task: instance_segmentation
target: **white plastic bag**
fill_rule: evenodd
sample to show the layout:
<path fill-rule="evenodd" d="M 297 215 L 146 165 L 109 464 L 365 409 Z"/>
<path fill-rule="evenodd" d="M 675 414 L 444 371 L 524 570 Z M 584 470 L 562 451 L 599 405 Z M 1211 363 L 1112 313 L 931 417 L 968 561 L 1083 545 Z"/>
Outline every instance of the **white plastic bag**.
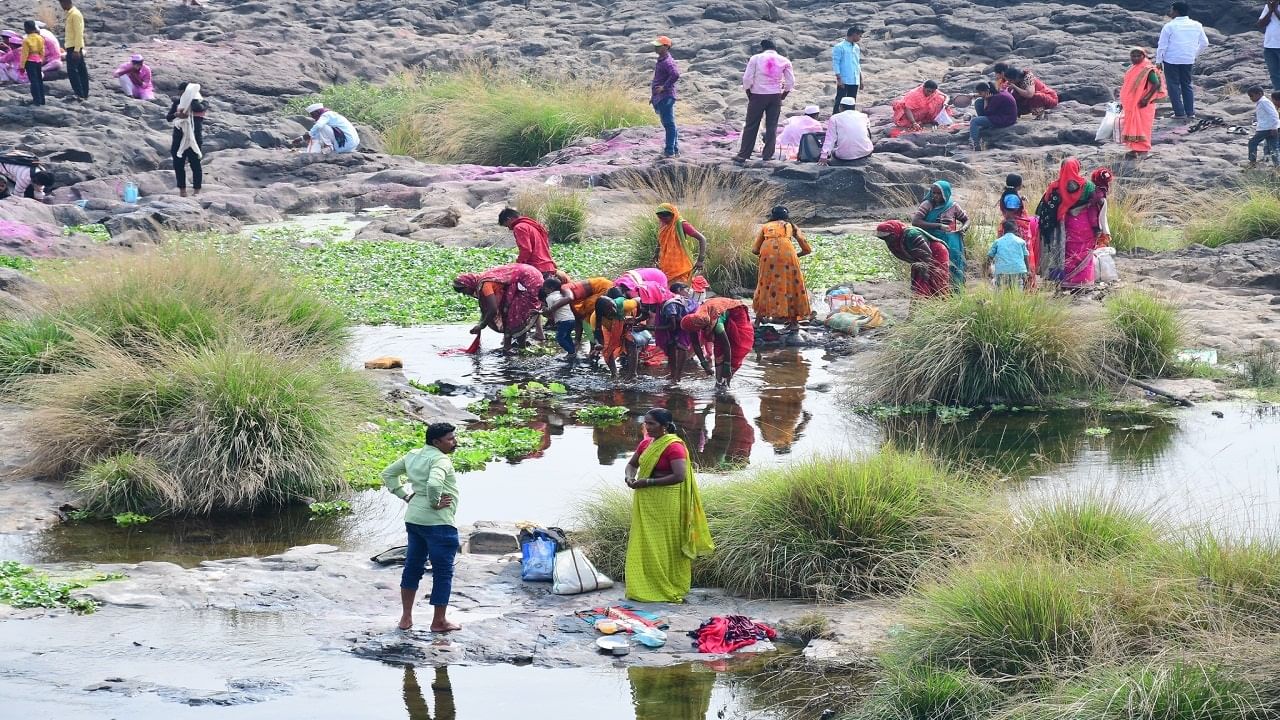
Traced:
<path fill-rule="evenodd" d="M 1103 282 L 1115 282 L 1119 280 L 1118 273 L 1114 259 L 1115 251 L 1114 247 L 1102 247 L 1094 250 L 1095 266 L 1097 274 L 1097 280 Z"/>
<path fill-rule="evenodd" d="M 1095 135 L 1095 140 L 1099 142 L 1113 142 L 1119 122 L 1120 110 L 1120 104 L 1113 102 L 1109 102 L 1106 107 L 1106 111 L 1098 129 Z"/>
<path fill-rule="evenodd" d="M 573 595 L 613 587 L 613 580 L 597 571 L 581 549 L 577 547 L 560 551 L 556 554 L 553 573 L 552 593 L 560 595 Z"/>

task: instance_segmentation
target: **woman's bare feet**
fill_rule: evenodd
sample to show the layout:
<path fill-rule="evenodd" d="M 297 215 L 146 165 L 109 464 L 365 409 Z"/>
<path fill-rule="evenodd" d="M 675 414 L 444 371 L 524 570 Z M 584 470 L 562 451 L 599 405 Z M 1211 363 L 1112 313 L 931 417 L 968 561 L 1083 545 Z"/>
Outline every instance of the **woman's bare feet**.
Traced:
<path fill-rule="evenodd" d="M 397 628 L 402 631 L 411 629 L 413 625 L 412 619 L 406 619 L 402 618 L 397 625 Z"/>
<path fill-rule="evenodd" d="M 430 628 L 431 632 L 443 633 L 457 631 L 462 629 L 462 625 L 445 620 L 442 622 L 433 622 Z"/>

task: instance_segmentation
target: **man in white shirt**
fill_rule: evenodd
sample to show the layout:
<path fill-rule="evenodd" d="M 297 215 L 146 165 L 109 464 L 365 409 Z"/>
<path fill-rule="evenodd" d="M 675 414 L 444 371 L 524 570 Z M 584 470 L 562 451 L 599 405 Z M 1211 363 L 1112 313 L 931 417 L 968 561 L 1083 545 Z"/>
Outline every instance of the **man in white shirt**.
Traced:
<path fill-rule="evenodd" d="M 751 57 L 744 73 L 742 84 L 749 100 L 746 119 L 739 152 L 733 161 L 740 165 L 752 156 L 758 135 L 761 118 L 766 122 L 761 159 L 768 161 L 772 159 L 776 148 L 776 137 L 782 102 L 795 84 L 791 61 L 776 52 L 773 40 L 766 39 L 760 42 L 761 52 Z"/>
<path fill-rule="evenodd" d="M 1170 21 L 1165 24 L 1161 32 L 1155 58 L 1156 65 L 1163 64 L 1167 87 L 1175 118 L 1189 120 L 1195 117 L 1194 106 L 1194 96 L 1191 78 L 1193 68 L 1197 55 L 1209 46 L 1202 24 L 1189 18 L 1189 6 L 1185 1 L 1173 2 L 1169 13 Z"/>
<path fill-rule="evenodd" d="M 1258 21 L 1258 28 L 1264 31 L 1264 45 L 1263 54 L 1269 73 L 1273 90 L 1280 90 L 1280 0 L 1267 0 Z"/>
<path fill-rule="evenodd" d="M 1265 153 L 1273 164 L 1280 164 L 1277 154 L 1279 147 L 1278 142 L 1280 135 L 1280 114 L 1271 99 L 1266 97 L 1263 90 L 1260 86 L 1253 86 L 1247 90 L 1248 97 L 1255 105 L 1256 133 L 1248 142 L 1248 155 L 1249 167 L 1253 167 L 1257 161 L 1257 151 L 1259 145 L 1265 143 Z"/>
<path fill-rule="evenodd" d="M 843 110 L 830 118 L 819 161 L 821 165 L 834 164 L 838 165 L 869 156 L 874 149 L 869 130 L 869 119 L 867 115 L 855 109 L 856 100 L 851 97 L 846 97 L 841 100 Z"/>
<path fill-rule="evenodd" d="M 306 109 L 315 122 L 304 138 L 306 142 L 306 152 L 319 154 L 328 153 L 352 153 L 358 148 L 360 140 L 357 132 L 348 119 L 336 112 L 326 108 L 317 102 Z"/>

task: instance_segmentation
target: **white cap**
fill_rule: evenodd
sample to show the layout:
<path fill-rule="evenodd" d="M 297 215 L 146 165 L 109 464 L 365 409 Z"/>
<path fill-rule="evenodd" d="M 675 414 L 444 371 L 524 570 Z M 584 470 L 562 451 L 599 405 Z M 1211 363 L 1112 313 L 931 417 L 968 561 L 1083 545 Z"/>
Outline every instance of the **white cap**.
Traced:
<path fill-rule="evenodd" d="M 320 103 L 316 103 L 307 107 L 306 110 L 307 113 L 311 113 L 318 112 L 324 110 L 324 105 Z"/>
<path fill-rule="evenodd" d="M 819 113 L 821 111 L 817 105 L 808 105 L 803 110 L 803 114 L 808 115 L 814 115 Z"/>
<path fill-rule="evenodd" d="M 854 106 L 856 105 L 856 99 L 853 97 L 843 97 L 840 102 L 841 105 Z"/>

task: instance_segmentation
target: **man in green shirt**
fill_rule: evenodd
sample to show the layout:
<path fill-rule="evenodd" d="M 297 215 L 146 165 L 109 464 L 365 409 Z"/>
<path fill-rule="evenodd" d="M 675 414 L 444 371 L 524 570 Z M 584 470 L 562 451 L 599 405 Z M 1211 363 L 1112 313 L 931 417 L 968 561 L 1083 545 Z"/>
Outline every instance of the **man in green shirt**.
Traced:
<path fill-rule="evenodd" d="M 461 629 L 460 625 L 448 621 L 446 616 L 451 590 L 455 558 L 460 548 L 459 534 L 455 524 L 458 491 L 454 469 L 449 456 L 456 448 L 455 427 L 447 423 L 433 423 L 426 428 L 426 444 L 423 448 L 409 452 L 386 468 L 381 474 L 385 487 L 408 504 L 405 519 L 408 538 L 406 557 L 401 584 L 402 616 L 398 625 L 401 630 L 409 630 L 413 624 L 412 611 L 419 583 L 425 571 L 425 561 L 430 560 L 433 585 L 429 601 L 434 610 L 431 632 L 449 632 Z"/>

